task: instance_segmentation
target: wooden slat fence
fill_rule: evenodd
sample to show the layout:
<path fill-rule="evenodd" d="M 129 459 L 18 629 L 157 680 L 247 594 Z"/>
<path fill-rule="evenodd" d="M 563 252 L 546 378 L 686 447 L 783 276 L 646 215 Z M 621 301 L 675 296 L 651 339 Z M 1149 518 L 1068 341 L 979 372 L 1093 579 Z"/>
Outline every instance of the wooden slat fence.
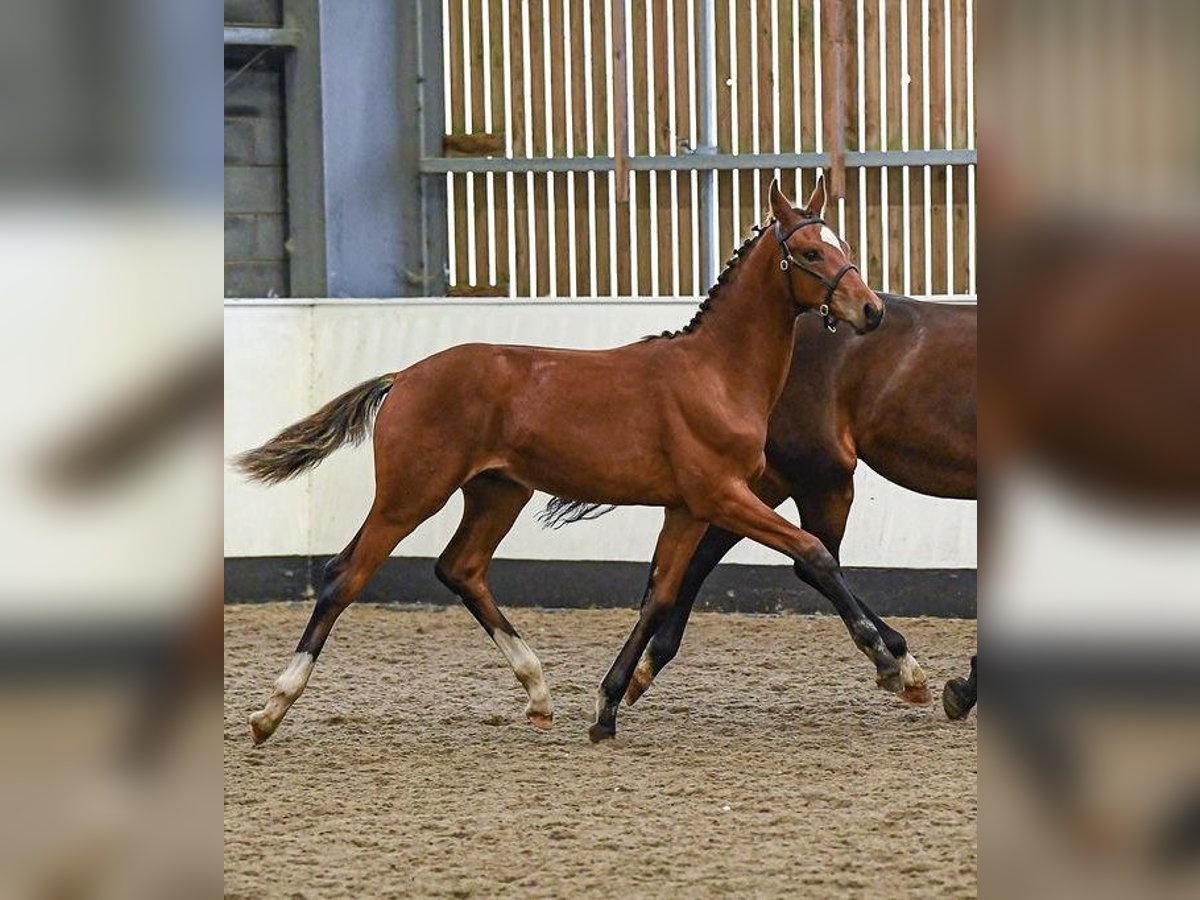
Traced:
<path fill-rule="evenodd" d="M 488 296 L 693 296 L 706 291 L 701 226 L 706 207 L 714 218 L 716 250 L 721 259 L 764 214 L 767 184 L 778 174 L 791 197 L 806 198 L 821 168 L 720 168 L 712 178 L 703 154 L 751 154 L 829 153 L 837 142 L 836 121 L 843 125 L 845 193 L 827 215 L 854 248 L 865 278 L 876 289 L 930 296 L 972 296 L 976 293 L 974 155 L 947 165 L 914 163 L 903 154 L 925 150 L 975 149 L 974 80 L 975 0 L 443 0 L 446 157 L 502 157 L 518 161 L 506 171 L 459 171 L 439 176 L 447 179 L 451 294 Z M 700 78 L 711 77 L 716 146 L 701 147 L 704 115 Z M 520 160 L 567 159 L 569 171 L 522 171 Z M 638 169 L 637 159 L 677 156 L 676 171 Z M 711 59 L 698 59 L 705 14 L 711 14 Z M 631 159 L 626 198 L 614 167 L 620 154 Z M 872 165 L 854 164 L 856 151 L 884 152 Z M 619 155 L 616 141 L 623 129 L 628 143 Z"/>

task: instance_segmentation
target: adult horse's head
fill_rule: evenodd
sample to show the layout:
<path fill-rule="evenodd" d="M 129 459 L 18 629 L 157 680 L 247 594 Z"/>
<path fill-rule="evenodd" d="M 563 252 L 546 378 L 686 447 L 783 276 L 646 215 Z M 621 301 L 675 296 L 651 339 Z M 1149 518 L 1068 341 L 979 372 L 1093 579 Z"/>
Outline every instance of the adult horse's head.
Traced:
<path fill-rule="evenodd" d="M 826 203 L 825 181 L 822 175 L 804 208 L 797 211 L 783 194 L 775 180 L 771 183 L 769 195 L 770 205 L 775 218 L 774 235 L 780 250 L 780 269 L 797 312 L 819 311 L 830 331 L 835 330 L 837 321 L 846 321 L 860 334 L 876 329 L 883 319 L 884 303 L 864 282 L 850 255 L 850 248 L 821 217 Z"/>

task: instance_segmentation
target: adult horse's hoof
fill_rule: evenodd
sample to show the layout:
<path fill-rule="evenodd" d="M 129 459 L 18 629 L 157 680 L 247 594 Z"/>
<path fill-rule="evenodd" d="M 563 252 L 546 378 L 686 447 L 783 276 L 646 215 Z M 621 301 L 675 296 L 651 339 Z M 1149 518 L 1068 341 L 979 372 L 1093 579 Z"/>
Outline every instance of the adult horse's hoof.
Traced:
<path fill-rule="evenodd" d="M 969 713 L 973 705 L 969 690 L 968 683 L 965 679 L 956 677 L 946 682 L 942 696 L 943 708 L 948 718 L 952 720 L 959 720 L 965 718 Z"/>
<path fill-rule="evenodd" d="M 543 730 L 548 730 L 552 727 L 553 721 L 553 713 L 526 709 L 526 716 L 529 723 L 536 728 Z"/>
<path fill-rule="evenodd" d="M 272 735 L 278 726 L 278 722 L 273 722 L 265 710 L 261 710 L 251 715 L 249 721 L 252 739 L 255 745 L 260 745 Z"/>
<path fill-rule="evenodd" d="M 606 740 L 611 740 L 615 738 L 616 731 L 614 727 L 607 726 L 600 722 L 597 722 L 589 728 L 589 738 L 592 743 L 599 743 Z"/>

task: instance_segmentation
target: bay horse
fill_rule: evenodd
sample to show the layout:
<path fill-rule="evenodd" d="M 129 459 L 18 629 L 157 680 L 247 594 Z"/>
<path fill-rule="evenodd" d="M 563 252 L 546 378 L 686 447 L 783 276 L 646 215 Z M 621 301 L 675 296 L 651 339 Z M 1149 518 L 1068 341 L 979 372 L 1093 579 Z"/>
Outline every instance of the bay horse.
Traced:
<path fill-rule="evenodd" d="M 773 509 L 792 497 L 803 528 L 820 540 L 837 561 L 854 495 L 853 475 L 860 458 L 888 480 L 922 494 L 955 499 L 977 498 L 976 396 L 977 308 L 920 301 L 883 293 L 886 314 L 879 330 L 866 342 L 826 333 L 817 322 L 797 320 L 791 370 L 770 418 L 766 447 L 767 468 L 753 489 Z M 743 536 L 715 525 L 708 528 L 686 570 L 676 604 L 654 634 L 630 682 L 624 699 L 632 706 L 677 653 L 697 594 L 706 577 Z M 965 716 L 975 701 L 975 663 L 972 659 L 971 677 L 947 682 L 942 704 L 952 719 Z M 541 516 L 550 528 L 605 513 L 607 508 L 553 498 Z M 912 660 L 905 638 L 856 597 L 896 660 Z M 914 660 L 914 673 L 904 697 L 913 702 L 928 702 L 928 690 Z M 801 579 L 821 590 L 802 567 L 796 568 Z"/>
<path fill-rule="evenodd" d="M 272 734 L 308 682 L 318 656 L 336 620 L 395 546 L 461 488 L 465 497 L 462 523 L 435 565 L 438 578 L 457 594 L 502 651 L 530 698 L 525 712 L 532 725 L 549 728 L 553 713 L 541 663 L 497 606 L 485 576 L 495 549 L 536 489 L 585 501 L 663 506 L 665 521 L 656 546 L 649 596 L 627 645 L 602 683 L 592 740 L 615 735 L 616 710 L 646 643 L 673 602 L 688 562 L 711 521 L 787 554 L 831 596 L 855 644 L 875 665 L 879 684 L 897 693 L 905 688 L 901 667 L 846 585 L 836 562 L 820 541 L 772 511 L 749 488 L 765 467 L 766 422 L 790 369 L 796 316 L 816 309 L 831 329 L 841 320 L 863 334 L 879 326 L 884 305 L 862 280 L 839 239 L 820 218 L 826 199 L 821 180 L 803 210 L 794 208 L 774 183 L 769 192 L 772 220 L 743 244 L 689 325 L 675 333 L 603 352 L 473 344 L 442 351 L 402 371 L 371 378 L 233 462 L 249 478 L 272 484 L 308 470 L 342 445 L 364 441 L 374 424 L 375 498 L 357 535 L 326 567 L 324 583 L 302 638 L 264 707 L 250 717 L 251 737 L 259 744 Z"/>

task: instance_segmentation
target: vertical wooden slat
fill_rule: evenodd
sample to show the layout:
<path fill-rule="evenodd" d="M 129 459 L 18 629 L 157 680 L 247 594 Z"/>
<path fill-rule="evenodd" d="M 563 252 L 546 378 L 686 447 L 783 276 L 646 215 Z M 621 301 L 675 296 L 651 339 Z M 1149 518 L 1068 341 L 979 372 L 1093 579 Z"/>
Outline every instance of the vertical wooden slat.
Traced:
<path fill-rule="evenodd" d="M 887 83 L 886 102 L 887 116 L 886 145 L 889 150 L 899 150 L 903 145 L 903 113 L 902 108 L 904 67 L 901 52 L 901 6 L 907 0 L 886 0 L 886 59 Z M 904 239 L 904 220 L 903 185 L 905 170 L 898 166 L 888 168 L 887 210 L 888 234 L 884 236 L 889 248 L 889 287 L 892 292 L 903 292 L 906 265 Z"/>
<path fill-rule="evenodd" d="M 733 128 L 731 114 L 731 104 L 734 88 L 732 84 L 731 30 L 730 5 L 734 0 L 714 0 L 715 86 L 716 127 L 718 151 L 722 153 L 731 153 L 733 146 Z M 720 260 L 734 245 L 735 237 L 734 226 L 733 189 L 734 175 L 731 171 L 720 171 L 716 180 L 716 201 L 718 209 L 717 226 L 717 255 Z M 711 285 L 703 285 L 701 290 L 706 290 Z"/>
<path fill-rule="evenodd" d="M 861 88 L 858 70 L 858 45 L 859 41 L 857 9 L 856 0 L 841 0 L 842 44 L 843 100 L 841 114 L 847 148 L 859 149 L 861 141 L 858 112 L 858 105 Z M 870 249 L 864 245 L 860 224 L 864 201 L 859 168 L 851 168 L 846 171 L 845 215 L 846 223 L 843 236 L 853 247 L 857 261 L 866 277 L 869 264 L 866 256 Z"/>
<path fill-rule="evenodd" d="M 633 100 L 629 112 L 634 155 L 648 155 L 650 145 L 649 118 L 650 104 L 648 75 L 650 62 L 646 24 L 649 0 L 633 0 L 631 20 L 627 23 L 632 39 L 632 50 L 630 57 L 633 91 Z M 646 172 L 630 172 L 632 185 L 631 200 L 634 208 L 637 248 L 637 264 L 635 293 L 642 296 L 649 295 L 652 289 L 651 244 L 654 239 L 651 229 L 649 178 Z"/>
<path fill-rule="evenodd" d="M 485 107 L 484 80 L 485 52 L 483 26 L 483 0 L 468 0 L 469 26 L 470 83 L 466 86 L 470 94 L 471 112 L 471 133 L 481 133 L 485 131 Z M 486 186 L 488 176 L 484 174 L 468 175 L 468 196 L 473 197 L 473 216 L 475 277 L 473 285 L 486 285 L 489 281 L 489 228 L 490 212 L 488 208 Z"/>
<path fill-rule="evenodd" d="M 796 25 L 793 16 L 793 0 L 776 0 L 778 23 L 777 35 L 778 55 L 777 65 L 778 79 L 776 89 L 778 97 L 779 115 L 779 152 L 795 151 L 798 143 L 796 139 L 797 121 L 795 101 L 799 93 L 794 71 L 796 56 L 798 51 Z M 796 198 L 796 169 L 783 169 L 780 174 L 781 188 L 787 197 Z"/>
<path fill-rule="evenodd" d="M 818 96 L 816 77 L 818 56 L 820 49 L 816 31 L 817 23 L 815 9 L 820 0 L 792 0 L 797 15 L 795 26 L 797 33 L 795 51 L 798 56 L 799 79 L 796 87 L 799 103 L 798 131 L 795 146 L 798 152 L 815 151 L 824 145 L 823 137 L 817 133 L 816 116 L 817 105 L 823 102 L 822 96 Z M 816 169 L 811 169 L 798 172 L 794 190 L 796 203 L 804 204 L 815 185 Z M 829 85 L 823 85 L 823 93 L 829 93 Z"/>
<path fill-rule="evenodd" d="M 966 11 L 968 0 L 951 0 L 951 98 L 952 108 L 951 139 L 955 148 L 968 147 L 967 84 L 967 50 Z M 966 293 L 969 289 L 969 251 L 968 167 L 964 165 L 953 168 L 953 204 L 951 212 L 953 219 L 953 282 L 949 289 L 955 293 Z"/>
<path fill-rule="evenodd" d="M 656 155 L 672 155 L 673 124 L 670 117 L 670 82 L 669 70 L 672 65 L 668 33 L 668 0 L 660 0 L 652 4 L 652 29 L 649 45 L 654 74 L 654 94 L 653 101 L 655 121 L 653 144 Z M 662 172 L 653 174 L 656 184 L 655 196 L 658 257 L 656 294 L 667 295 L 674 293 L 673 280 L 675 247 L 677 242 L 676 230 L 671 216 L 674 208 L 671 187 L 671 173 Z"/>
<path fill-rule="evenodd" d="M 863 48 L 863 101 L 865 105 L 865 148 L 871 150 L 881 149 L 881 71 L 879 63 L 880 27 L 878 12 L 878 0 L 863 0 L 863 31 L 859 38 Z M 866 207 L 867 237 L 866 246 L 861 250 L 862 273 L 868 284 L 877 289 L 882 289 L 882 248 L 883 244 L 882 221 L 882 177 L 880 168 L 867 168 L 866 173 Z"/>
<path fill-rule="evenodd" d="M 772 18 L 774 0 L 757 0 L 755 28 L 755 39 L 757 47 L 756 91 L 758 104 L 757 127 L 757 139 L 760 152 L 773 152 L 777 149 L 774 143 L 774 101 L 777 88 L 774 72 L 774 48 Z M 762 221 L 767 201 L 767 191 L 774 174 L 773 169 L 761 169 L 758 173 L 758 200 L 753 210 L 753 216 L 747 223 Z"/>
<path fill-rule="evenodd" d="M 607 0 L 588 0 L 590 9 L 592 81 L 593 137 L 595 154 L 602 156 L 613 154 L 608 139 L 607 89 L 608 79 L 606 60 L 612 59 L 606 42 L 605 9 L 609 4 Z M 614 226 L 609 217 L 609 174 L 599 172 L 595 177 L 595 198 L 597 293 L 602 296 L 617 293 L 611 278 L 610 230 Z"/>
<path fill-rule="evenodd" d="M 946 26 L 943 0 L 930 0 L 928 33 L 929 51 L 929 118 L 931 147 L 942 148 L 947 146 L 948 131 L 945 112 L 946 86 L 945 50 Z M 931 290 L 935 293 L 946 293 L 950 289 L 946 279 L 947 179 L 945 167 L 936 166 L 931 169 L 930 206 L 930 218 L 932 226 L 931 245 L 928 249 L 932 260 L 932 281 Z"/>
<path fill-rule="evenodd" d="M 848 145 L 847 128 L 850 61 L 846 38 L 848 0 L 818 0 L 822 5 L 821 27 L 822 91 L 823 147 L 830 152 L 829 190 L 832 198 L 841 198 L 845 194 L 847 178 L 844 169 L 844 153 Z"/>
<path fill-rule="evenodd" d="M 923 148 L 925 123 L 922 45 L 924 30 L 922 22 L 922 0 L 904 0 L 907 4 L 908 36 L 908 55 L 906 68 L 910 78 L 907 88 L 909 113 L 908 136 L 910 148 Z M 926 291 L 924 280 L 926 247 L 924 235 L 925 223 L 924 167 L 917 166 L 909 168 L 909 205 L 907 211 L 909 221 L 910 251 L 908 262 L 914 294 Z"/>
<path fill-rule="evenodd" d="M 554 156 L 568 156 L 567 138 L 568 134 L 566 113 L 570 86 L 566 83 L 565 60 L 569 47 L 564 18 L 564 0 L 552 0 L 549 4 L 550 66 L 548 75 L 551 92 L 551 108 L 549 112 L 552 131 L 552 151 Z M 569 296 L 571 289 L 571 215 L 567 182 L 570 176 L 566 173 L 552 174 L 554 215 L 552 226 L 555 236 L 555 281 L 553 291 L 558 296 Z"/>
<path fill-rule="evenodd" d="M 547 76 L 544 60 L 544 17 L 541 1 L 529 0 L 528 9 L 530 55 L 528 84 L 531 88 L 531 131 L 530 142 L 533 156 L 545 156 L 547 152 L 546 129 L 547 108 L 545 104 L 543 87 Z M 548 214 L 548 175 L 536 174 L 533 178 L 533 191 L 529 201 L 534 211 L 534 223 L 529 252 L 533 255 L 536 269 L 536 282 L 532 287 L 534 296 L 545 296 L 551 293 L 549 252 L 547 236 L 551 227 Z"/>
<path fill-rule="evenodd" d="M 616 216 L 618 293 L 625 296 L 634 294 L 633 252 L 633 208 L 630 185 L 632 175 L 623 164 L 629 150 L 631 119 L 632 113 L 628 101 L 628 84 L 630 73 L 628 9 L 624 0 L 612 0 L 612 54 L 614 70 L 614 93 L 615 145 L 614 152 L 616 167 L 614 188 L 617 195 Z"/>
<path fill-rule="evenodd" d="M 502 132 L 505 128 L 505 87 L 506 83 L 503 29 L 507 27 L 504 15 L 502 0 L 488 0 L 489 22 L 489 39 L 488 50 L 491 84 L 491 119 L 493 132 Z M 493 178 L 494 205 L 491 211 L 491 221 L 495 236 L 496 270 L 494 274 L 495 284 L 507 295 L 511 276 L 509 270 L 508 191 L 507 187 L 508 177 L 503 174 L 495 174 Z"/>
<path fill-rule="evenodd" d="M 691 141 L 692 116 L 691 111 L 693 61 L 695 53 L 694 38 L 688 27 L 688 11 L 692 0 L 673 0 L 673 7 L 675 95 L 674 142 L 672 153 L 679 154 L 679 141 Z M 675 248 L 678 260 L 679 281 L 678 294 L 685 296 L 695 295 L 699 290 L 694 281 L 694 243 L 698 227 L 695 219 L 691 174 L 682 171 L 675 177 L 675 186 L 677 213 L 677 230 L 675 236 Z"/>
<path fill-rule="evenodd" d="M 525 131 L 526 93 L 529 89 L 524 66 L 524 30 L 522 14 L 522 0 L 510 0 L 509 7 L 511 90 L 512 107 L 510 113 L 512 132 L 512 150 L 514 157 L 525 157 L 529 151 L 529 137 Z M 521 173 L 513 178 L 514 232 L 511 237 L 515 247 L 515 271 L 510 275 L 514 280 L 516 296 L 525 297 L 533 294 L 533 286 L 530 281 L 529 264 L 530 247 L 533 237 L 529 229 L 528 218 L 530 187 L 528 175 Z"/>
<path fill-rule="evenodd" d="M 587 118 L 586 69 L 588 62 L 585 52 L 586 11 L 583 0 L 570 0 L 568 37 L 572 64 L 571 88 L 572 134 L 572 153 L 577 156 L 585 156 L 587 152 Z M 575 237 L 575 292 L 582 297 L 591 294 L 592 259 L 590 247 L 591 241 L 591 213 L 588 189 L 588 176 L 584 173 L 574 173 L 566 176 L 572 188 Z"/>
<path fill-rule="evenodd" d="M 447 25 L 450 80 L 450 108 L 448 118 L 450 134 L 461 135 L 466 133 L 466 120 L 467 98 L 463 64 L 464 38 L 461 4 L 458 0 L 450 0 L 449 5 L 450 16 Z M 454 228 L 451 237 L 454 243 L 455 255 L 454 271 L 450 273 L 450 287 L 465 287 L 468 283 L 468 228 L 472 227 L 467 215 L 467 175 L 454 175 L 451 180 L 454 212 Z"/>
<path fill-rule="evenodd" d="M 752 28 L 751 10 L 755 0 L 739 0 L 736 25 L 737 39 L 737 69 L 735 80 L 737 91 L 737 128 L 739 152 L 744 153 L 752 152 L 756 128 L 753 116 L 755 71 L 752 65 L 753 61 L 751 47 L 756 38 Z M 755 176 L 752 170 L 738 169 L 739 195 L 738 214 L 734 238 L 736 244 L 746 232 L 750 223 L 758 220 L 759 211 L 755 207 Z"/>
<path fill-rule="evenodd" d="M 612 0 L 611 43 L 610 51 L 613 62 L 615 137 L 615 186 L 620 204 L 629 203 L 629 173 L 627 159 L 629 148 L 629 129 L 628 88 L 629 71 L 628 10 L 623 0 Z"/>

